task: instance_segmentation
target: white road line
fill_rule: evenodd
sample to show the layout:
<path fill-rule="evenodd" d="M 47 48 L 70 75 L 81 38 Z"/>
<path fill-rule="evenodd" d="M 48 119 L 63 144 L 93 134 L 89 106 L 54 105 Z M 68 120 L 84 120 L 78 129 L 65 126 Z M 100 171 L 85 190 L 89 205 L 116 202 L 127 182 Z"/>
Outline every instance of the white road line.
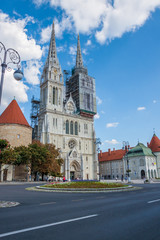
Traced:
<path fill-rule="evenodd" d="M 74 199 L 76 200 L 71 200 L 75 202 L 79 201 L 83 201 L 85 199 Z"/>
<path fill-rule="evenodd" d="M 158 200 L 153 200 L 148 202 L 149 204 L 152 203 L 160 201 L 160 199 L 156 199 Z"/>
<path fill-rule="evenodd" d="M 51 204 L 55 204 L 57 202 L 49 202 L 47 203 L 40 203 L 40 205 L 46 205 Z"/>
<path fill-rule="evenodd" d="M 10 232 L 6 233 L 0 234 L 0 238 L 12 235 L 21 233 L 35 230 L 49 227 L 62 224 L 72 222 L 81 220 L 90 218 L 98 216 L 98 214 L 92 214 L 94 215 L 90 215 L 82 217 L 71 219 L 58 222 L 54 223 L 48 224 L 43 225 L 29 228 L 24 229 Z"/>

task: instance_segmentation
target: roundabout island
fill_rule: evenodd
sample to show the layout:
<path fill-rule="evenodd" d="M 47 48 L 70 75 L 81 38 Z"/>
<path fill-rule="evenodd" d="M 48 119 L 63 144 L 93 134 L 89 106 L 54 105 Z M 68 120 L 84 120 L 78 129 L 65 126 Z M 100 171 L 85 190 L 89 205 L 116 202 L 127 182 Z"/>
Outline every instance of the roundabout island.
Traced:
<path fill-rule="evenodd" d="M 69 182 L 59 183 L 55 182 L 40 186 L 33 187 L 31 188 L 27 188 L 27 190 L 43 191 L 50 192 L 73 192 L 71 193 L 78 192 L 97 192 L 111 192 L 128 191 L 141 189 L 141 188 L 126 184 L 120 183 L 108 183 L 93 181 L 79 181 L 77 182 Z"/>

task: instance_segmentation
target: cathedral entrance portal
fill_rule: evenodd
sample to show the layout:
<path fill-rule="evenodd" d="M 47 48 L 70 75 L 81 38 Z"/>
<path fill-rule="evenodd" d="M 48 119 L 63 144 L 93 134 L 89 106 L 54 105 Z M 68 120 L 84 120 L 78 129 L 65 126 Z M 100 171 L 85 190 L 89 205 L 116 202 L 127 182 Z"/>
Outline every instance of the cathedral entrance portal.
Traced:
<path fill-rule="evenodd" d="M 80 179 L 81 177 L 81 169 L 80 164 L 76 161 L 75 160 L 71 162 L 70 167 L 70 178 L 71 180 Z"/>

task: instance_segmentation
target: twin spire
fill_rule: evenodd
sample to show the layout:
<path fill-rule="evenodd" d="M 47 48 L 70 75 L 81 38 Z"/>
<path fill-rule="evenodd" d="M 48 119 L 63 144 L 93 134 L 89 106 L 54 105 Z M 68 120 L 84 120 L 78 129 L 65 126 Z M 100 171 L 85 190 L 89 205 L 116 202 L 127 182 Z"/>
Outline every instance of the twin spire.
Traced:
<path fill-rule="evenodd" d="M 76 64 L 76 68 L 80 68 L 83 67 L 83 62 L 81 53 L 80 42 L 79 33 L 78 35 L 77 48 Z"/>
<path fill-rule="evenodd" d="M 51 37 L 49 50 L 48 57 L 51 58 L 55 58 L 53 59 L 57 58 L 56 46 L 55 37 L 54 20 L 53 22 L 52 27 Z"/>
<path fill-rule="evenodd" d="M 55 37 L 55 33 L 54 22 L 53 20 L 52 29 L 50 43 L 48 55 L 47 60 L 48 65 L 49 63 L 49 59 L 54 59 L 58 60 L 57 55 L 56 46 Z M 80 42 L 79 34 L 78 33 L 77 49 L 76 64 L 75 68 L 76 67 L 77 68 L 81 68 L 83 67 L 83 63 L 81 51 Z"/>

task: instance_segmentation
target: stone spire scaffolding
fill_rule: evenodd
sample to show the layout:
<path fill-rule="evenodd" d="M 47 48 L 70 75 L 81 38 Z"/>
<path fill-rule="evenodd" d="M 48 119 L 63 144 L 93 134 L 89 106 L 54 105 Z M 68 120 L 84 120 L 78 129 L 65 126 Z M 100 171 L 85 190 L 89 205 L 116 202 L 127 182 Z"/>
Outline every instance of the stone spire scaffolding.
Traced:
<path fill-rule="evenodd" d="M 83 62 L 81 53 L 80 42 L 79 33 L 78 35 L 77 48 L 76 64 L 76 68 L 80 68 L 83 67 Z"/>

